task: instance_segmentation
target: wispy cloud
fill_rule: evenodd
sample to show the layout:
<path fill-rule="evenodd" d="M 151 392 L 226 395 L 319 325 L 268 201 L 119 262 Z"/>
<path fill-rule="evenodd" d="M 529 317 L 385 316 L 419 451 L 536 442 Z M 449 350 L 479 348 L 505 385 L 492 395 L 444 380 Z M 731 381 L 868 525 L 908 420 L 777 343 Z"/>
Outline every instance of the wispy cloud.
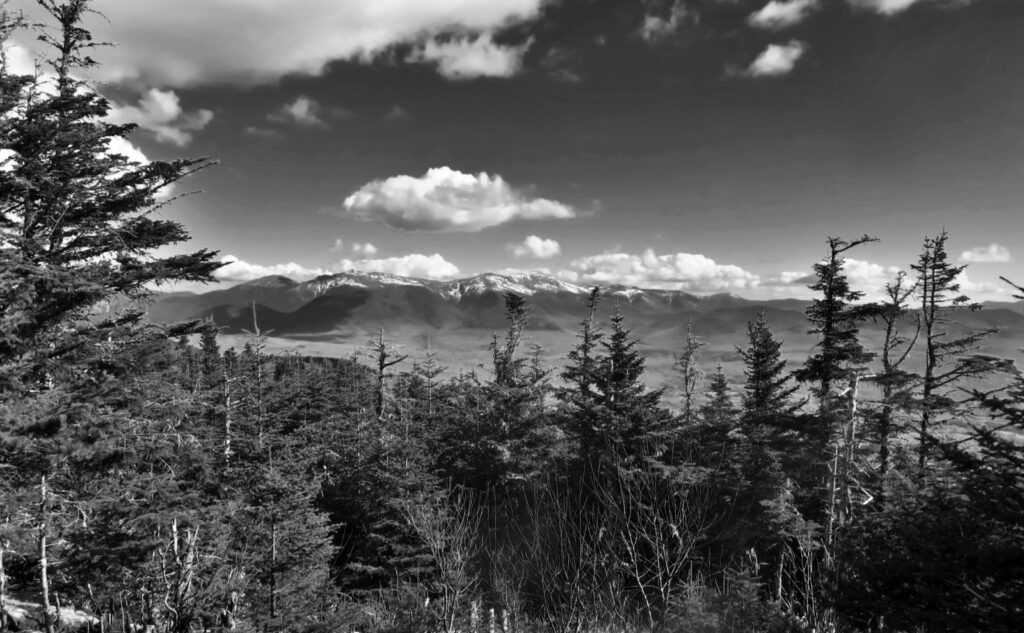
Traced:
<path fill-rule="evenodd" d="M 959 258 L 959 262 L 970 263 L 1008 263 L 1013 261 L 1011 253 L 1007 247 L 994 243 L 986 247 L 977 247 L 962 253 Z"/>
<path fill-rule="evenodd" d="M 794 26 L 801 22 L 820 6 L 819 0 L 771 0 L 764 7 L 748 16 L 748 24 L 757 28 L 777 30 Z"/>
<path fill-rule="evenodd" d="M 969 4 L 975 0 L 846 0 L 850 5 L 857 8 L 874 11 L 884 15 L 893 15 L 904 11 L 915 5 L 927 3 L 954 6 Z"/>
<path fill-rule="evenodd" d="M 213 112 L 204 108 L 193 112 L 185 112 L 181 106 L 179 96 L 172 90 L 163 90 L 152 88 L 143 94 L 136 105 L 113 104 L 106 118 L 112 123 L 118 124 L 135 123 L 142 129 L 153 133 L 157 141 L 171 143 L 178 146 L 185 146 L 193 140 L 193 133 L 204 129 L 214 118 Z"/>
<path fill-rule="evenodd" d="M 444 40 L 430 39 L 416 49 L 408 56 L 407 61 L 434 64 L 441 75 L 452 80 L 466 80 L 484 77 L 510 77 L 516 75 L 521 69 L 524 55 L 532 44 L 532 38 L 519 45 L 505 45 L 494 42 L 491 33 L 484 33 L 474 37 L 468 36 Z"/>
<path fill-rule="evenodd" d="M 268 120 L 280 123 L 288 123 L 306 127 L 315 127 L 324 128 L 328 127 L 328 119 L 339 119 L 351 116 L 350 112 L 342 108 L 326 108 L 316 100 L 301 94 L 294 101 L 284 104 L 267 116 Z"/>
<path fill-rule="evenodd" d="M 688 9 L 682 0 L 674 0 L 666 16 L 650 13 L 645 13 L 639 32 L 640 37 L 649 43 L 653 44 L 669 38 L 679 30 L 690 14 Z"/>
<path fill-rule="evenodd" d="M 565 219 L 574 217 L 576 213 L 572 207 L 552 200 L 531 197 L 513 188 L 499 175 L 492 176 L 486 173 L 469 174 L 446 167 L 432 168 L 420 177 L 401 175 L 368 183 L 344 199 L 342 211 L 345 216 L 367 220 L 378 220 L 391 227 L 409 231 L 438 232 L 474 232 L 518 219 Z"/>
<path fill-rule="evenodd" d="M 487 34 L 488 39 L 498 31 L 535 20 L 546 0 L 452 0 L 382 1 L 294 0 L 176 0 L 172 2 L 132 2 L 121 0 L 96 0 L 92 5 L 105 19 L 91 19 L 88 24 L 97 41 L 116 41 L 119 46 L 99 49 L 95 55 L 103 65 L 97 70 L 100 80 L 177 88 L 205 85 L 270 85 L 289 74 L 320 75 L 331 61 L 344 60 L 369 63 L 401 43 L 415 46 L 440 35 L 456 33 Z M 41 10 L 32 3 L 23 3 L 31 20 L 41 19 Z M 226 29 L 225 25 L 245 25 Z"/>
<path fill-rule="evenodd" d="M 798 40 L 793 40 L 785 44 L 770 44 L 750 65 L 742 74 L 749 77 L 776 77 L 786 75 L 794 69 L 798 61 L 804 56 L 807 46 Z"/>

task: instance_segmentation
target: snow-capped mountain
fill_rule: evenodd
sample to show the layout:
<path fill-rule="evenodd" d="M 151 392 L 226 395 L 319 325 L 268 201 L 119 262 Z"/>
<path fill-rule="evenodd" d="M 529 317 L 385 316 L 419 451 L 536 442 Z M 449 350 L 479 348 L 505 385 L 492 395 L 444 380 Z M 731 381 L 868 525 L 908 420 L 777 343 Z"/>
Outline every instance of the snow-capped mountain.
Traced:
<path fill-rule="evenodd" d="M 511 292 L 524 296 L 531 296 L 539 292 L 581 294 L 586 294 L 589 290 L 582 286 L 564 281 L 547 274 L 531 272 L 519 273 L 487 273 L 466 279 L 451 281 L 440 286 L 439 291 L 446 298 L 460 300 L 467 295 L 479 295 L 489 292 L 501 293 Z"/>

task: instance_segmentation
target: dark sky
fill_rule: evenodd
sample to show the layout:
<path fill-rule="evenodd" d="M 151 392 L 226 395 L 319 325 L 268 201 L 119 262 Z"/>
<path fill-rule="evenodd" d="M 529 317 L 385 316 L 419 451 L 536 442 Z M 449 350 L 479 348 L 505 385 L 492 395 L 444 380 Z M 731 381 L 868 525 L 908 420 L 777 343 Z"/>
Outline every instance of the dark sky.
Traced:
<path fill-rule="evenodd" d="M 299 278 L 352 268 L 444 277 L 507 269 L 545 269 L 569 279 L 766 296 L 801 294 L 798 280 L 823 253 L 826 236 L 878 235 L 883 242 L 854 251 L 849 274 L 867 291 L 916 259 L 922 240 L 946 228 L 953 257 L 970 264 L 964 288 L 978 298 L 999 297 L 999 274 L 1022 281 L 1024 230 L 1024 3 L 1020 0 L 722 0 L 646 2 L 634 0 L 177 0 L 96 0 L 105 17 L 89 21 L 98 35 L 119 45 L 96 52 L 104 66 L 95 74 L 117 106 L 114 116 L 143 124 L 130 141 L 150 158 L 208 154 L 222 164 L 180 185 L 180 190 L 202 189 L 204 194 L 177 201 L 165 214 L 185 222 L 200 245 L 239 259 L 222 274 L 235 280 L 281 271 Z"/>

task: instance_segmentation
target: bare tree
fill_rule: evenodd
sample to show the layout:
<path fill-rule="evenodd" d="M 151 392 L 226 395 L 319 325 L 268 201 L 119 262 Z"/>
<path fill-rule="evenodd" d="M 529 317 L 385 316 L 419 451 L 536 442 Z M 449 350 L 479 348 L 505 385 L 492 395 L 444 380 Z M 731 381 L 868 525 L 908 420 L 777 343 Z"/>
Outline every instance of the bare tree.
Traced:
<path fill-rule="evenodd" d="M 445 633 L 456 632 L 459 615 L 466 605 L 467 599 L 475 593 L 479 583 L 479 577 L 474 573 L 473 564 L 479 548 L 478 534 L 481 528 L 482 518 L 480 509 L 472 498 L 461 489 L 454 488 L 438 493 L 421 493 L 403 501 L 400 510 L 406 522 L 429 551 L 436 567 L 436 575 L 440 599 L 436 608 Z"/>

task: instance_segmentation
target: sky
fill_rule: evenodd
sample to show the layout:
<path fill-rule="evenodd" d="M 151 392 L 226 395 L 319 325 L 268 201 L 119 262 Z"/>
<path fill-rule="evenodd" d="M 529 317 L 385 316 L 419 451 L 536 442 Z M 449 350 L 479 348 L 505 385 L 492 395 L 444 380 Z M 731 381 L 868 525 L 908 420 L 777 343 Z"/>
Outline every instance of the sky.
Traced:
<path fill-rule="evenodd" d="M 202 192 L 177 199 L 158 213 L 185 224 L 194 239 L 177 250 L 214 249 L 227 264 L 217 274 L 225 284 L 279 273 L 301 280 L 349 269 L 447 279 L 494 271 L 543 270 L 575 283 L 632 285 L 752 297 L 808 296 L 807 276 L 832 236 L 853 239 L 867 233 L 881 240 L 849 252 L 848 272 L 856 287 L 872 294 L 917 259 L 924 239 L 947 230 L 950 259 L 967 266 L 962 289 L 977 300 L 1009 298 L 1000 276 L 1024 280 L 1024 0 L 95 0 L 86 24 L 97 40 L 114 44 L 93 51 L 101 65 L 90 74 L 112 105 L 110 120 L 140 124 L 123 149 L 139 161 L 209 155 L 220 164 L 178 184 L 174 193 Z M 24 33 L 10 47 L 8 58 L 29 68 L 38 44 Z M 41 18 L 31 0 L 8 0 L 8 6 Z"/>

